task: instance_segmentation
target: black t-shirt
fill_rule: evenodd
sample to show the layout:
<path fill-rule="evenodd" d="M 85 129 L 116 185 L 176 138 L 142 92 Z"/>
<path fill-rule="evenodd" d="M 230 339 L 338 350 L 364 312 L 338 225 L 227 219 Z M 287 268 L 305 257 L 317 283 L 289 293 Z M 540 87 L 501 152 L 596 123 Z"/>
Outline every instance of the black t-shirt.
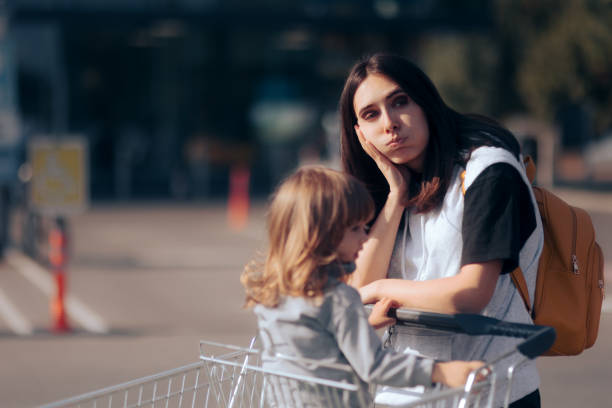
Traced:
<path fill-rule="evenodd" d="M 498 259 L 503 260 L 502 273 L 508 273 L 518 267 L 519 253 L 536 226 L 535 214 L 528 188 L 518 171 L 511 165 L 506 163 L 497 163 L 488 167 L 479 175 L 465 192 L 462 227 L 463 247 L 461 265 L 484 262 Z"/>

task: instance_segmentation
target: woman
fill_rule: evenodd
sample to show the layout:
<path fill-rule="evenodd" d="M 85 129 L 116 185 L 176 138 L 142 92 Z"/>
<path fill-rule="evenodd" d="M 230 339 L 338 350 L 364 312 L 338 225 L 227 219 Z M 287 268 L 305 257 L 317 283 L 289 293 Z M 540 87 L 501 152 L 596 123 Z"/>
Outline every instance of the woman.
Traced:
<path fill-rule="evenodd" d="M 410 61 L 398 56 L 377 54 L 356 64 L 347 78 L 340 102 L 342 129 L 342 161 L 345 170 L 365 183 L 375 199 L 377 216 L 357 261 L 357 269 L 351 277 L 351 284 L 359 289 L 364 303 L 372 303 L 382 298 L 391 298 L 403 307 L 431 310 L 443 313 L 479 313 L 504 320 L 531 323 L 530 317 L 508 274 L 520 265 L 532 300 L 538 263 L 543 241 L 541 221 L 522 163 L 519 144 L 511 133 L 491 120 L 481 116 L 459 114 L 444 103 L 430 79 Z M 517 340 L 500 337 L 488 338 L 443 334 L 397 327 L 389 340 L 396 349 L 418 352 L 439 359 L 491 359 L 515 346 Z M 539 379 L 534 361 L 520 366 L 515 378 L 511 398 L 515 406 L 540 406 Z"/>

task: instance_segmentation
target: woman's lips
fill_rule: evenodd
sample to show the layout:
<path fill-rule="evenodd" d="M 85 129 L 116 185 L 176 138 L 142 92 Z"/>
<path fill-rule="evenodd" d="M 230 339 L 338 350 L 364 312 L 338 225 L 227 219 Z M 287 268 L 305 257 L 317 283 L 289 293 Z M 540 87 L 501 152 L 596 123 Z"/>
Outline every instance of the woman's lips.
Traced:
<path fill-rule="evenodd" d="M 402 146 L 406 139 L 407 138 L 403 137 L 401 138 L 393 139 L 387 143 L 387 146 L 391 148 L 396 148 Z"/>

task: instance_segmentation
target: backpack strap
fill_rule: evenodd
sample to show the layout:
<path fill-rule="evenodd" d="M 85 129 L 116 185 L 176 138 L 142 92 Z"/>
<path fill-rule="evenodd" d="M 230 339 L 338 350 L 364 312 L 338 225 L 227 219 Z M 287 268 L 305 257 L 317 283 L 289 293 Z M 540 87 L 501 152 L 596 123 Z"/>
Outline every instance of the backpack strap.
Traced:
<path fill-rule="evenodd" d="M 528 312 L 531 314 L 532 310 L 529 298 L 527 285 L 524 276 L 520 267 L 518 267 L 510 273 L 511 278 L 521 297 Z M 532 184 L 535 180 L 536 172 L 536 168 L 533 160 L 530 155 L 526 155 L 523 160 L 527 177 Z"/>
<path fill-rule="evenodd" d="M 526 155 L 523 160 L 523 162 L 525 166 L 526 173 L 528 180 L 532 183 L 534 182 L 536 174 L 536 168 L 534 163 L 533 160 L 530 155 Z"/>
<path fill-rule="evenodd" d="M 531 314 L 532 310 L 530 304 L 527 285 L 524 276 L 519 266 L 511 272 L 510 276 L 522 299 L 527 311 Z"/>

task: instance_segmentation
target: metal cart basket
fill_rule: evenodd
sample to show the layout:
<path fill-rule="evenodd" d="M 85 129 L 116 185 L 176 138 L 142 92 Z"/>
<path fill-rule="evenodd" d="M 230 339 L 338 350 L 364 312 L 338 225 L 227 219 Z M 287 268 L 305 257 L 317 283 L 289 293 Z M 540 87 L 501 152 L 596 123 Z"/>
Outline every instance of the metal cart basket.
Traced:
<path fill-rule="evenodd" d="M 319 366 L 352 373 L 354 382 L 341 382 L 271 370 L 262 367 L 262 355 L 253 338 L 248 347 L 240 347 L 206 341 L 200 341 L 200 360 L 191 364 L 42 406 L 41 408 L 80 407 L 86 408 L 187 407 L 233 408 L 244 407 L 368 407 L 373 405 L 370 393 L 364 392 L 350 366 L 323 364 L 317 361 L 279 355 L 274 358 L 289 360 L 298 364 Z M 509 350 L 494 361 L 490 361 L 482 368 L 472 373 L 464 387 L 452 388 L 437 387 L 420 394 L 417 400 L 401 405 L 406 408 L 427 407 L 491 407 L 495 395 L 504 395 L 506 407 L 511 389 L 514 369 L 524 361 L 538 357 L 551 346 L 555 338 L 554 328 L 506 322 L 478 315 L 468 314 L 448 315 L 403 309 L 393 311 L 399 324 L 473 335 L 498 335 L 525 338 L 514 350 Z M 496 370 L 496 363 L 517 352 L 525 358 L 502 373 Z M 487 374 L 485 380 L 475 381 L 482 372 Z M 371 385 L 369 391 L 374 391 L 375 386 Z"/>

